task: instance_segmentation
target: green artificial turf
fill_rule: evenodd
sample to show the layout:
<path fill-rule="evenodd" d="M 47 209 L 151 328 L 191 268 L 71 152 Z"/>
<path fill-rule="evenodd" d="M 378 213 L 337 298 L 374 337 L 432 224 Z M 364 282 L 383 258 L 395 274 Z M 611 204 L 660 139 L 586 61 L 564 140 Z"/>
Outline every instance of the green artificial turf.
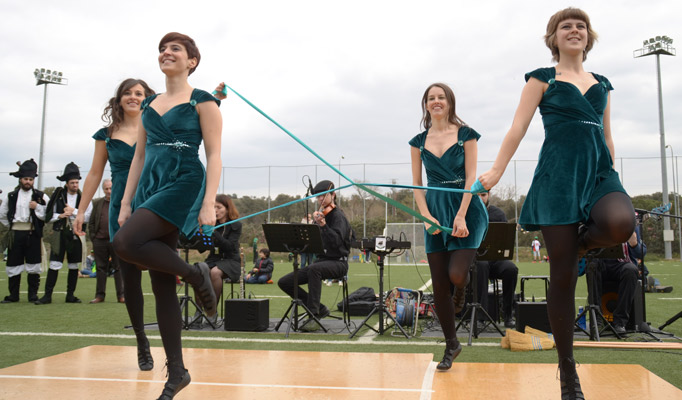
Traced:
<path fill-rule="evenodd" d="M 94 297 L 95 279 L 79 279 L 76 295 L 83 300 L 83 304 L 65 304 L 66 269 L 61 269 L 52 305 L 35 306 L 26 301 L 26 275 L 22 275 L 21 302 L 12 304 L 0 304 L 0 334 L 3 344 L 0 348 L 0 368 L 10 366 L 91 345 L 136 345 L 132 330 L 122 328 L 129 322 L 124 305 L 115 302 L 113 279 L 109 279 L 107 290 L 108 296 L 104 303 L 92 305 L 87 302 Z M 349 340 L 347 331 L 337 334 L 315 334 L 293 333 L 285 340 L 284 329 L 277 333 L 227 332 L 223 330 L 209 332 L 183 331 L 184 347 L 271 350 L 355 352 L 395 352 L 432 353 L 436 361 L 440 360 L 444 347 L 439 337 L 414 337 L 408 340 L 401 336 L 393 336 L 391 328 L 381 338 L 373 334 L 367 336 L 372 340 L 357 340 L 369 331 L 364 327 L 353 340 Z M 640 364 L 677 387 L 682 389 L 682 351 L 591 349 L 575 348 L 575 357 L 582 364 L 598 363 Z M 670 293 L 646 293 L 646 316 L 652 327 L 657 327 L 682 310 L 682 263 L 678 261 L 652 261 L 647 263 L 652 275 L 663 285 L 671 285 L 675 289 Z M 474 346 L 465 348 L 457 362 L 529 363 L 556 363 L 555 350 L 518 353 L 499 348 L 499 338 L 474 338 Z M 428 265 L 390 265 L 385 268 L 384 290 L 396 287 L 419 289 L 429 280 Z M 283 315 L 290 302 L 275 284 L 265 285 L 246 285 L 246 294 L 255 297 L 270 297 L 270 318 L 277 318 Z M 350 263 L 349 286 L 351 292 L 362 286 L 368 286 L 378 290 L 378 269 L 375 264 Z M 155 305 L 148 274 L 143 273 L 143 290 L 145 294 L 145 321 L 155 321 Z M 546 263 L 521 262 L 519 276 L 548 275 L 549 269 Z M 341 295 L 341 287 L 335 284 L 329 287 L 323 285 L 322 302 L 333 310 Z M 545 296 L 542 281 L 532 280 L 525 284 L 525 297 L 539 299 Z M 282 256 L 275 255 L 274 280 L 291 271 L 293 266 Z M 585 278 L 580 277 L 576 292 L 576 305 L 584 305 L 587 292 Z M 666 332 L 682 337 L 682 318 L 666 328 Z M 4 274 L 0 280 L 0 298 L 7 294 L 7 278 Z M 149 330 L 152 346 L 162 346 L 156 330 Z M 629 341 L 644 339 L 643 335 L 630 335 Z M 353 317 L 354 324 L 358 324 L 362 317 Z M 464 340 L 465 333 L 460 330 L 460 340 Z M 225 284 L 225 293 L 229 292 L 230 284 Z M 377 317 L 373 317 L 369 323 L 377 323 Z M 179 294 L 184 294 L 184 288 L 178 287 Z M 41 293 L 44 287 L 44 274 L 41 283 Z"/>

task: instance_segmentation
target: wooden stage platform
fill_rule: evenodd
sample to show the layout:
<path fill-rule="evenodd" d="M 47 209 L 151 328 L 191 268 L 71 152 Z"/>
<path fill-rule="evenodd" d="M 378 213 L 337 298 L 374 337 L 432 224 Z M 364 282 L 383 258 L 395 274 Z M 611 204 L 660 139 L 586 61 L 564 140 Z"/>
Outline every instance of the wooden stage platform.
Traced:
<path fill-rule="evenodd" d="M 183 354 L 193 382 L 177 396 L 177 400 L 206 399 L 390 399 L 440 400 L 456 398 L 463 399 L 558 399 L 560 395 L 559 383 L 556 379 L 556 364 L 512 364 L 456 363 L 449 372 L 437 372 L 431 354 L 307 352 L 205 349 L 185 348 Z M 127 399 L 154 399 L 159 395 L 165 382 L 164 355 L 162 348 L 151 348 L 156 364 L 153 371 L 144 372 L 137 370 L 135 346 L 90 346 L 0 370 L 0 399 L 30 400 L 35 399 L 69 400 L 82 399 L 114 400 Z M 578 370 L 587 399 L 682 399 L 682 391 L 638 365 L 583 365 Z"/>

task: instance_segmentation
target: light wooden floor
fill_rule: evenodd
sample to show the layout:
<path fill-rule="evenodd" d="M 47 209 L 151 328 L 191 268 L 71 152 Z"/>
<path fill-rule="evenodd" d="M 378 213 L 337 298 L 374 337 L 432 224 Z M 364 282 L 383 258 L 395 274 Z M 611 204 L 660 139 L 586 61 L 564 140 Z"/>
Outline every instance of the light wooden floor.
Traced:
<path fill-rule="evenodd" d="M 457 363 L 449 372 L 437 372 L 431 354 L 307 352 L 201 349 L 185 349 L 185 363 L 192 376 L 192 383 L 177 396 L 178 400 L 202 399 L 352 399 L 487 399 L 495 398 L 514 399 L 559 399 L 559 383 L 555 378 L 556 366 L 548 364 L 507 364 Z M 154 371 L 140 372 L 136 364 L 136 348 L 131 346 L 91 346 L 0 370 L 0 398 L 24 400 L 41 399 L 154 399 L 159 395 L 166 379 L 162 363 L 164 359 L 163 348 L 151 348 L 156 364 Z M 582 365 L 579 370 L 584 393 L 591 399 L 682 399 L 681 391 L 638 365 Z"/>

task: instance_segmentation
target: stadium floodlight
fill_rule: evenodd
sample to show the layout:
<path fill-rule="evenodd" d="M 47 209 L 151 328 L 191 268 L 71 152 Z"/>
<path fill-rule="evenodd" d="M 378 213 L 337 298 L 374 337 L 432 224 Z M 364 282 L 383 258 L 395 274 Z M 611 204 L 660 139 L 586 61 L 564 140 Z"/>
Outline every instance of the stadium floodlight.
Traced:
<path fill-rule="evenodd" d="M 43 68 L 36 68 L 34 71 L 34 76 L 36 80 L 36 86 L 40 85 L 44 85 L 43 101 L 42 118 L 38 169 L 37 186 L 39 189 L 43 189 L 42 172 L 43 167 L 45 124 L 46 108 L 47 90 L 48 84 L 64 85 L 68 85 L 68 79 L 64 78 L 62 72 Z"/>
<path fill-rule="evenodd" d="M 656 56 L 657 81 L 658 87 L 658 97 L 659 119 L 661 165 L 662 179 L 662 193 L 664 205 L 669 202 L 667 177 L 665 132 L 664 125 L 662 94 L 661 72 L 660 67 L 660 55 L 667 55 L 676 56 L 675 50 L 672 46 L 672 39 L 666 36 L 657 36 L 651 39 L 641 48 L 633 51 L 633 56 L 637 58 L 652 55 Z M 670 218 L 664 216 L 664 247 L 665 259 L 672 259 L 672 232 L 670 228 Z"/>

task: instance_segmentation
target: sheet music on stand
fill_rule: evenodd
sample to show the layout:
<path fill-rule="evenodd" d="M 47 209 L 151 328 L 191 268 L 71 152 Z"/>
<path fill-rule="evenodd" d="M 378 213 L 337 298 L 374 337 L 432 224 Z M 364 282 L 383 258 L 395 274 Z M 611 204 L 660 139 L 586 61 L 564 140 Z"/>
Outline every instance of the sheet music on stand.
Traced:
<path fill-rule="evenodd" d="M 488 261 L 511 260 L 514 254 L 515 236 L 516 224 L 503 222 L 490 222 L 487 234 L 477 251 L 476 259 L 479 261 Z"/>
<path fill-rule="evenodd" d="M 298 253 L 310 253 L 319 254 L 324 252 L 319 225 L 312 224 L 291 223 L 285 224 L 263 224 L 262 226 L 268 247 L 271 252 L 294 252 L 296 249 Z"/>

